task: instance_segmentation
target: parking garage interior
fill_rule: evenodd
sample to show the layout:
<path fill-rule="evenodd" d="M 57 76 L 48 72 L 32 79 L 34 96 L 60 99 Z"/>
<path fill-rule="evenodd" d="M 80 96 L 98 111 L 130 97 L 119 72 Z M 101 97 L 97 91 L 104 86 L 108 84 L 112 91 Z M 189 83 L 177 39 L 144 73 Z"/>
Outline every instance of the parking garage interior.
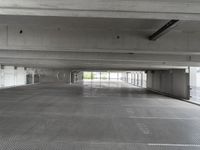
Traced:
<path fill-rule="evenodd" d="M 200 144 L 200 36 L 200 2 L 193 0 L 162 0 L 124 0 L 59 0 L 55 1 L 49 0 L 0 0 L 0 150 L 200 150 Z"/>

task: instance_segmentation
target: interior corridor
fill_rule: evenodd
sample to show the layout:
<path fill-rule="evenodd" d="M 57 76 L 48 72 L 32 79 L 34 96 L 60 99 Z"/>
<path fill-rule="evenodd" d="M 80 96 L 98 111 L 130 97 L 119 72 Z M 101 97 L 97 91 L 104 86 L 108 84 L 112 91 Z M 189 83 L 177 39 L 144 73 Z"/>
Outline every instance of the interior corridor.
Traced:
<path fill-rule="evenodd" d="M 74 150 L 78 149 L 85 150 L 138 150 L 163 150 L 167 149 L 174 150 L 200 150 L 200 107 L 192 104 L 152 93 L 141 88 L 135 87 L 129 84 L 123 82 L 107 81 L 87 81 L 85 82 L 79 82 L 75 84 L 43 84 L 12 88 L 8 89 L 1 89 L 0 94 L 0 149 L 7 150 L 11 149 L 30 150 L 42 149 L 43 150 Z"/>

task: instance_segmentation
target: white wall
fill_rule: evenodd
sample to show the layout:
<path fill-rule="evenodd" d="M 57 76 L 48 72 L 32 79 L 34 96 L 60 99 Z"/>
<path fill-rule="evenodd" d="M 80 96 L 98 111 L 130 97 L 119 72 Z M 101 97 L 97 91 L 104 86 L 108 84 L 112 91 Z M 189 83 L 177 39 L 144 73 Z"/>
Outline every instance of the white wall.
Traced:
<path fill-rule="evenodd" d="M 23 67 L 19 67 L 15 68 L 14 66 L 5 66 L 0 69 L 0 87 L 5 87 L 14 86 L 25 85 L 26 83 L 26 72 Z"/>
<path fill-rule="evenodd" d="M 39 75 L 39 82 L 42 83 L 61 82 L 65 83 L 69 83 L 70 81 L 70 71 L 66 70 L 64 70 L 58 69 L 60 70 L 54 69 L 35 69 L 29 68 L 25 70 L 25 68 L 23 67 L 6 66 L 2 66 L 0 69 L 0 87 L 6 87 L 15 86 L 26 85 L 27 83 L 27 75 L 29 74 L 33 76 L 31 77 L 34 77 L 35 74 Z M 34 78 L 33 78 L 32 78 L 29 84 L 34 84 Z"/>
<path fill-rule="evenodd" d="M 182 69 L 176 69 L 174 70 L 153 71 L 148 71 L 147 76 L 147 88 L 154 91 L 171 96 L 182 99 L 189 99 L 189 74 L 184 71 L 186 70 Z"/>
<path fill-rule="evenodd" d="M 25 71 L 24 67 L 18 67 L 15 71 L 15 85 L 17 86 L 21 85 L 25 85 L 26 83 L 26 69 Z"/>
<path fill-rule="evenodd" d="M 193 87 L 200 87 L 200 70 L 199 72 L 200 68 L 200 67 L 190 67 L 190 86 Z"/>
<path fill-rule="evenodd" d="M 4 82 L 3 80 L 4 84 L 5 87 L 11 86 L 14 86 L 15 84 L 15 72 L 14 67 L 10 66 L 5 66 L 3 71 L 4 73 Z"/>
<path fill-rule="evenodd" d="M 197 68 L 195 67 L 191 67 L 190 70 L 190 85 L 194 87 L 198 86 L 197 85 L 197 78 L 196 74 Z"/>

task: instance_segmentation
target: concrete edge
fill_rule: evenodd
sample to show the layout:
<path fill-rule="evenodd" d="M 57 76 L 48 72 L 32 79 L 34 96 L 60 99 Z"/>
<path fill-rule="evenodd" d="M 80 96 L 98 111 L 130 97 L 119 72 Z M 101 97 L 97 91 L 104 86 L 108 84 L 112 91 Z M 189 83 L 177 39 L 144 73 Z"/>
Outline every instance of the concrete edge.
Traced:
<path fill-rule="evenodd" d="M 193 101 L 191 101 L 187 99 L 180 97 L 179 97 L 166 93 L 151 89 L 152 88 L 146 88 L 147 90 L 158 94 L 163 95 L 168 97 L 173 98 L 177 100 L 178 100 L 192 104 L 199 106 L 200 106 L 200 103 L 197 103 Z"/>

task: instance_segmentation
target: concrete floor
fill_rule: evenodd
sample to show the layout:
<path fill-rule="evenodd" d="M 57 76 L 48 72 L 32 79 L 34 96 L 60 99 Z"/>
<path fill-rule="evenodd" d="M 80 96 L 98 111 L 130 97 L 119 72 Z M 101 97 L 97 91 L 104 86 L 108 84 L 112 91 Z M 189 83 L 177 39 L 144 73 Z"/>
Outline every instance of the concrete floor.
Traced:
<path fill-rule="evenodd" d="M 109 82 L 86 82 L 73 85 L 54 84 L 38 85 L 0 90 L 0 150 L 200 150 L 200 107 L 195 105 L 174 99 L 154 94 L 143 89 L 135 88 L 125 83 Z"/>

